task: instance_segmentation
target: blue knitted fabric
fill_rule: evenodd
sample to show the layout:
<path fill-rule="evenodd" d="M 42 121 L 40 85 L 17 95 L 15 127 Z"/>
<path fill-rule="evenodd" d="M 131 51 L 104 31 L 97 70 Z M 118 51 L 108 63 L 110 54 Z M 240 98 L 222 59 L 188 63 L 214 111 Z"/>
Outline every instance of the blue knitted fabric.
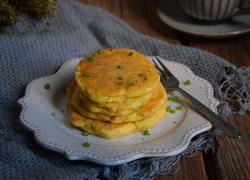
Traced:
<path fill-rule="evenodd" d="M 112 15 L 96 7 L 73 1 L 67 0 L 57 0 L 58 10 L 49 20 L 53 23 L 49 25 L 46 20 L 36 20 L 23 15 L 18 23 L 6 29 L 6 32 L 0 35 L 0 180 L 19 179 L 26 179 L 30 180 L 35 179 L 66 179 L 70 180 L 81 179 L 147 179 L 155 176 L 161 172 L 171 173 L 171 167 L 177 163 L 181 156 L 193 154 L 196 150 L 202 150 L 207 151 L 213 148 L 213 137 L 215 131 L 213 130 L 198 136 L 192 140 L 188 148 L 182 153 L 172 157 L 146 158 L 137 160 L 123 165 L 111 167 L 107 167 L 83 161 L 72 161 L 68 160 L 61 154 L 43 148 L 34 141 L 33 135 L 25 131 L 19 122 L 19 115 L 21 110 L 16 101 L 24 95 L 25 87 L 31 80 L 54 73 L 64 62 L 76 57 L 81 57 L 101 48 L 130 48 L 135 49 L 147 55 L 158 55 L 169 60 L 185 64 L 192 69 L 194 73 L 206 79 L 212 83 L 215 89 L 215 95 L 225 106 L 220 110 L 220 114 L 225 117 L 233 113 L 243 113 L 249 109 L 249 89 L 250 85 L 249 80 L 250 68 L 245 68 L 237 69 L 230 63 L 212 54 L 198 49 L 175 45 L 170 44 L 141 34 L 136 32 L 123 22 Z M 225 102 L 230 98 L 237 101 L 237 108 L 233 108 Z M 223 87 L 229 89 L 233 89 L 234 95 L 230 94 L 231 91 L 222 91 Z"/>

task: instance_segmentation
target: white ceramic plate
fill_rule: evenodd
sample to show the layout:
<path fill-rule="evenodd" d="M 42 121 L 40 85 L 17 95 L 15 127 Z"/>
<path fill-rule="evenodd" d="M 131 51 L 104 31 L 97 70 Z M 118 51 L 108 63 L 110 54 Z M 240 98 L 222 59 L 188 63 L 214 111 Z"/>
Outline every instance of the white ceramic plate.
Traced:
<path fill-rule="evenodd" d="M 28 84 L 25 96 L 18 101 L 23 107 L 20 118 L 22 124 L 34 133 L 35 138 L 37 142 L 46 148 L 65 154 L 68 159 L 73 160 L 85 160 L 105 165 L 117 165 L 131 161 L 139 158 L 146 157 L 169 156 L 175 155 L 183 151 L 188 145 L 192 137 L 211 128 L 211 123 L 206 120 L 200 115 L 191 109 L 183 106 L 182 110 L 176 111 L 176 113 L 166 113 L 160 121 L 153 127 L 149 129 L 150 136 L 143 136 L 141 132 L 114 139 L 106 139 L 97 137 L 92 135 L 86 136 L 82 136 L 80 130 L 75 128 L 69 123 L 67 109 L 67 99 L 64 93 L 66 85 L 73 79 L 75 68 L 80 59 L 74 59 L 65 63 L 58 72 L 53 75 L 44 77 L 34 80 Z M 213 96 L 213 89 L 209 82 L 193 74 L 191 70 L 185 66 L 180 64 L 164 60 L 159 57 L 162 61 L 176 76 L 182 82 L 188 79 L 192 82 L 188 87 L 181 84 L 181 87 L 187 91 L 211 109 L 216 112 L 216 106 L 218 102 Z M 52 87 L 48 90 L 43 87 L 48 82 Z M 90 147 L 83 147 L 82 142 L 89 142 Z M 169 102 L 172 107 L 177 107 L 179 103 Z M 182 95 L 177 94 L 183 99 Z"/>
<path fill-rule="evenodd" d="M 221 38 L 237 36 L 243 34 L 250 32 L 250 13 L 245 15 L 238 15 L 223 21 L 212 22 L 197 20 L 189 16 L 183 9 L 180 5 L 178 0 L 177 1 L 167 0 L 160 0 L 159 7 L 157 11 L 159 17 L 164 23 L 173 28 L 179 31 L 196 36 L 211 38 Z"/>

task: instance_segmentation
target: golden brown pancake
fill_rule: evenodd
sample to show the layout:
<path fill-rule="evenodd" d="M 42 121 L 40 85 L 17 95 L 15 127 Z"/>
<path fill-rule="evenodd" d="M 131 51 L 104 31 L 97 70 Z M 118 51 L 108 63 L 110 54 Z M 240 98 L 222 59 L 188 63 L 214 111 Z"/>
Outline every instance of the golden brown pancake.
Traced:
<path fill-rule="evenodd" d="M 75 89 L 76 89 L 77 85 L 75 80 L 73 80 L 67 85 L 66 90 L 66 95 L 68 98 L 70 100 L 73 94 Z"/>
<path fill-rule="evenodd" d="M 94 135 L 106 138 L 114 138 L 127 135 L 150 128 L 158 122 L 165 112 L 167 94 L 160 82 L 160 77 L 154 67 L 144 55 L 134 50 L 128 49 L 102 49 L 93 53 L 81 60 L 77 66 L 75 74 L 75 79 L 68 86 L 66 92 L 69 99 L 68 107 L 70 116 L 70 120 L 73 125 Z"/>
<path fill-rule="evenodd" d="M 141 120 L 150 116 L 160 108 L 166 101 L 166 94 L 165 90 L 159 82 L 157 89 L 156 87 L 156 90 L 152 95 L 150 99 L 146 105 L 145 105 L 137 111 L 131 114 L 124 116 L 110 116 L 98 113 L 94 113 L 87 110 L 87 109 L 81 102 L 78 97 L 79 89 L 80 88 L 76 88 L 73 93 L 70 103 L 79 114 L 87 118 L 90 118 L 103 121 L 108 121 L 112 123 L 115 123 L 128 122 Z"/>
<path fill-rule="evenodd" d="M 75 74 L 75 78 L 80 89 L 84 96 L 85 96 L 92 100 L 101 104 L 105 103 L 114 102 L 124 102 L 128 98 L 130 98 L 142 96 L 152 91 L 157 85 L 159 83 L 160 77 L 154 67 L 150 62 L 146 56 L 134 50 L 128 49 L 103 49 L 97 51 L 89 56 L 85 57 L 77 66 Z"/>
<path fill-rule="evenodd" d="M 131 98 L 126 99 L 124 103 L 117 103 L 113 102 L 113 103 L 100 104 L 89 99 L 83 95 L 82 94 L 81 92 L 78 93 L 78 97 L 81 101 L 87 110 L 94 113 L 98 113 L 111 116 L 122 116 L 134 113 L 136 111 L 141 107 L 145 105 L 148 102 L 152 95 L 152 93 L 156 92 L 156 87 L 152 92 L 145 95 L 141 97 Z M 70 99 L 74 91 L 74 90 L 77 86 L 76 81 L 74 80 L 67 86 L 66 93 L 69 98 Z"/>
<path fill-rule="evenodd" d="M 79 98 L 87 110 L 94 113 L 99 113 L 104 115 L 113 116 L 123 116 L 131 114 L 135 112 L 140 108 L 146 104 L 150 99 L 152 95 L 156 90 L 156 87 L 153 91 L 143 96 L 134 98 L 127 98 L 124 102 L 120 103 L 116 102 L 101 104 L 95 102 L 89 99 L 80 93 L 79 94 Z"/>
<path fill-rule="evenodd" d="M 129 135 L 129 134 L 145 130 L 151 127 L 157 123 L 165 113 L 165 105 L 162 105 L 158 111 L 157 111 L 151 116 L 142 120 L 133 122 L 126 122 L 113 124 L 113 123 L 96 120 L 90 119 L 82 116 L 76 112 L 72 106 L 69 107 L 70 116 L 70 120 L 73 125 L 80 128 L 85 131 L 97 136 L 107 138 L 117 138 L 117 137 Z"/>

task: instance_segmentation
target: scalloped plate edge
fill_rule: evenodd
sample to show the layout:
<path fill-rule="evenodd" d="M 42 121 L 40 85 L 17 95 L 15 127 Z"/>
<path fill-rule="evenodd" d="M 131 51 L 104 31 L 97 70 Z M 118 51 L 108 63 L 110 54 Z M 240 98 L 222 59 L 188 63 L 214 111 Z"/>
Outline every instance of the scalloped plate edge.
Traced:
<path fill-rule="evenodd" d="M 108 165 L 110 166 L 117 165 L 129 162 L 140 158 L 147 157 L 170 156 L 172 156 L 180 153 L 186 149 L 191 139 L 195 136 L 208 130 L 212 127 L 211 123 L 207 121 L 207 122 L 197 127 L 190 129 L 182 139 L 178 145 L 173 148 L 176 149 L 173 154 L 173 149 L 169 150 L 165 152 L 157 153 L 153 152 L 137 152 L 133 153 L 128 156 L 124 155 L 124 158 L 117 159 L 111 160 L 106 160 L 102 159 L 102 160 L 87 156 L 81 153 L 81 154 L 75 152 L 66 147 L 62 148 L 54 145 L 48 140 L 40 137 L 42 137 L 35 125 L 32 125 L 25 116 L 25 112 L 26 112 L 28 107 L 25 104 L 28 99 L 31 92 L 31 88 L 34 83 L 42 79 L 51 78 L 55 77 L 63 71 L 65 67 L 66 67 L 74 61 L 79 61 L 81 58 L 76 58 L 71 60 L 64 63 L 59 69 L 56 73 L 33 80 L 27 85 L 24 97 L 18 100 L 18 103 L 22 106 L 22 110 L 20 116 L 20 122 L 26 129 L 34 134 L 36 142 L 42 146 L 48 149 L 58 152 L 63 153 L 68 159 L 73 160 L 85 160 L 96 163 L 104 165 Z M 195 76 L 195 77 L 204 82 L 209 89 L 212 93 L 209 97 L 210 102 L 210 106 L 216 111 L 216 105 L 220 102 L 213 97 L 213 89 L 212 85 L 206 80 L 194 74 L 191 69 L 184 65 L 171 61 L 167 61 L 168 62 L 180 66 L 191 75 Z M 164 59 L 159 57 L 162 61 Z M 151 58 L 153 57 L 149 57 L 149 59 Z"/>

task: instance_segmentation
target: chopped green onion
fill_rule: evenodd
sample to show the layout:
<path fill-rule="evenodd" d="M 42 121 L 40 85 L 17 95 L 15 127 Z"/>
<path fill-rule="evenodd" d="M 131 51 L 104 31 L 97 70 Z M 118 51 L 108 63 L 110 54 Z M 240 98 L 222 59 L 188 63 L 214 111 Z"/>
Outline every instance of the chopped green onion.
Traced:
<path fill-rule="evenodd" d="M 118 79 L 120 80 L 124 80 L 124 77 L 123 76 L 119 76 Z"/>
<path fill-rule="evenodd" d="M 178 96 L 173 96 L 175 97 L 171 100 L 174 102 L 180 102 L 180 100 Z"/>
<path fill-rule="evenodd" d="M 168 112 L 171 110 L 171 106 L 167 106 L 166 109 L 167 113 Z"/>
<path fill-rule="evenodd" d="M 55 113 L 51 113 L 51 115 L 53 118 L 56 114 Z"/>
<path fill-rule="evenodd" d="M 181 99 L 177 96 L 173 96 L 173 97 L 172 101 L 175 102 L 179 102 L 180 100 Z"/>
<path fill-rule="evenodd" d="M 151 134 L 147 131 L 149 130 L 145 130 L 144 132 L 143 130 L 143 135 L 146 136 Z"/>
<path fill-rule="evenodd" d="M 167 99 L 167 100 L 175 102 L 179 102 L 180 100 L 178 96 L 169 96 Z"/>
<path fill-rule="evenodd" d="M 47 83 L 44 85 L 44 89 L 49 90 L 51 87 L 49 83 Z"/>
<path fill-rule="evenodd" d="M 186 80 L 186 82 L 185 80 L 183 84 L 186 85 L 191 85 L 191 81 L 190 80 Z"/>
<path fill-rule="evenodd" d="M 144 77 L 145 74 L 141 73 L 139 73 L 138 76 L 140 77 Z"/>
<path fill-rule="evenodd" d="M 123 69 L 123 67 L 124 66 L 120 65 L 115 66 L 118 68 L 116 69 Z"/>
<path fill-rule="evenodd" d="M 128 55 L 131 56 L 135 53 L 132 52 L 129 52 Z"/>
<path fill-rule="evenodd" d="M 174 109 L 178 110 L 182 110 L 182 106 L 178 106 Z"/>
<path fill-rule="evenodd" d="M 85 147 L 89 147 L 91 145 L 87 142 L 84 142 L 82 145 Z"/>
<path fill-rule="evenodd" d="M 174 113 L 176 112 L 174 108 L 173 110 L 171 106 L 167 106 L 166 109 L 167 112 Z"/>
<path fill-rule="evenodd" d="M 169 89 L 165 90 L 167 91 L 167 94 L 169 94 L 173 92 L 174 90 Z"/>
<path fill-rule="evenodd" d="M 174 109 L 170 109 L 169 112 L 171 113 L 175 113 L 177 111 Z"/>
<path fill-rule="evenodd" d="M 90 73 L 84 73 L 83 76 L 86 77 L 91 77 L 93 75 Z"/>
<path fill-rule="evenodd" d="M 86 131 L 85 131 L 81 133 L 83 136 L 89 136 L 89 133 Z"/>
<path fill-rule="evenodd" d="M 88 57 L 87 60 L 88 62 L 92 62 L 94 60 L 93 57 Z"/>

